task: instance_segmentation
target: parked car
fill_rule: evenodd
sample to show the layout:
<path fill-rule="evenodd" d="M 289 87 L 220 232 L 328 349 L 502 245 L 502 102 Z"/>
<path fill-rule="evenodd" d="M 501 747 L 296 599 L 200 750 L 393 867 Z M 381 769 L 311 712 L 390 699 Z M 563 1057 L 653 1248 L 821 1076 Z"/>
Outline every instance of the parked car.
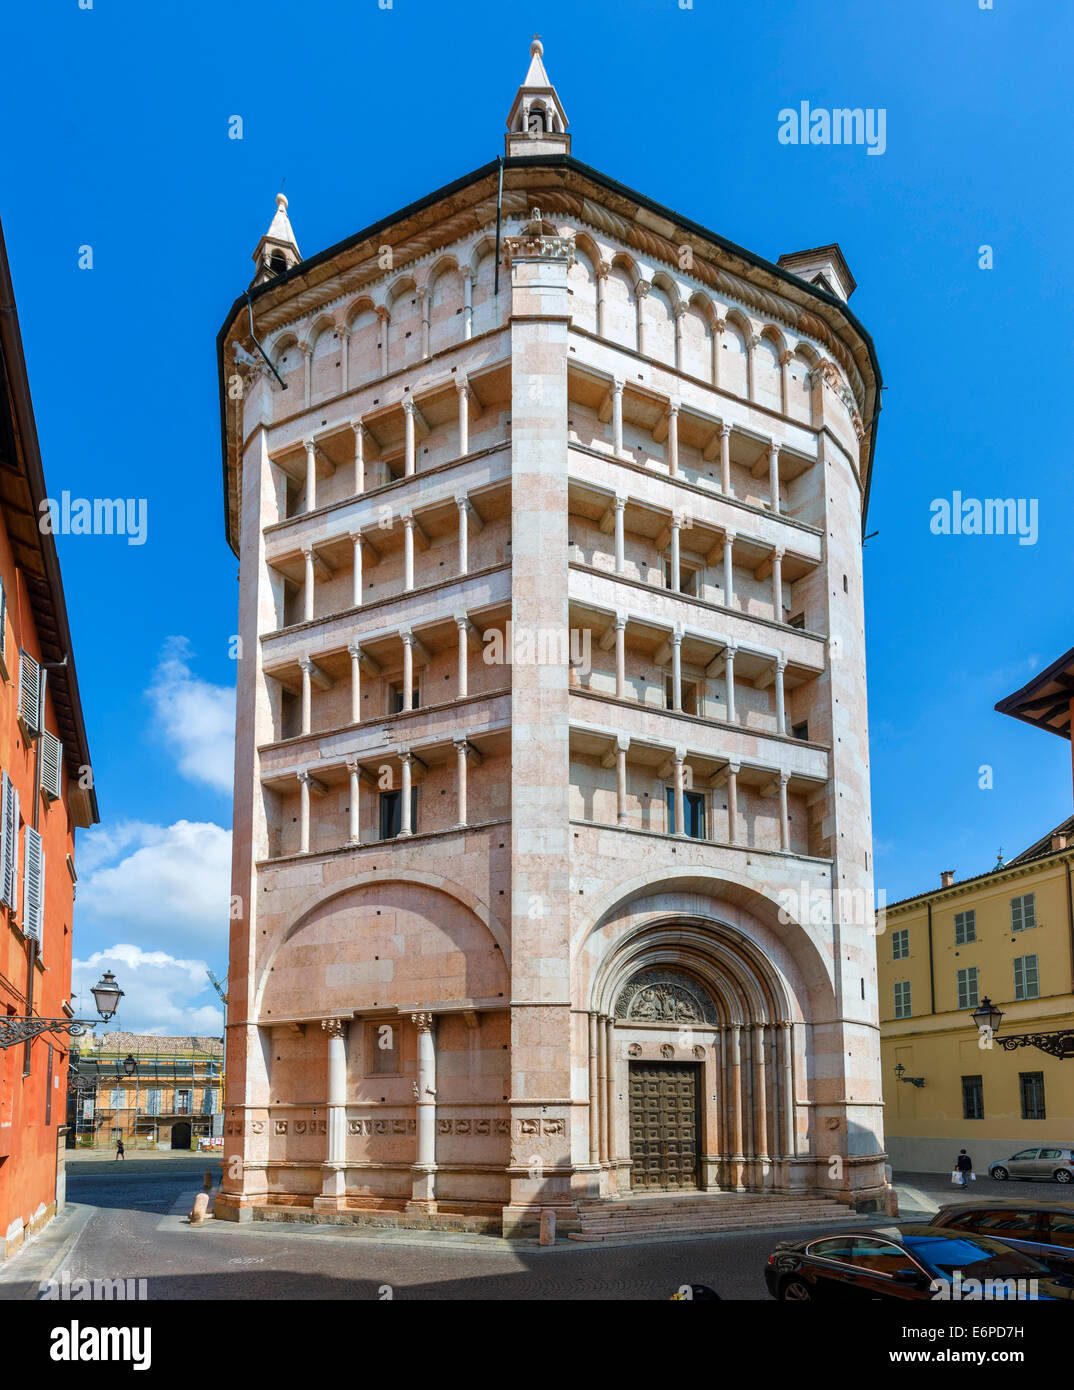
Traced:
<path fill-rule="evenodd" d="M 1074 1300 L 1074 1285 L 1056 1280 L 1044 1264 L 1000 1241 L 933 1225 L 908 1225 L 895 1231 L 861 1230 L 779 1244 L 768 1258 L 764 1274 L 771 1297 L 785 1301 L 934 1300 L 943 1290 L 938 1281 L 947 1281 L 950 1296 L 958 1280 L 998 1281 L 984 1297 L 997 1299 Z"/>
<path fill-rule="evenodd" d="M 1053 1145 L 1027 1148 L 1016 1153 L 1008 1159 L 989 1165 L 989 1175 L 995 1180 L 1018 1179 L 1053 1180 L 1063 1183 L 1074 1183 L 1074 1149 L 1068 1146 Z"/>
<path fill-rule="evenodd" d="M 1074 1202 L 982 1201 L 973 1203 L 945 1205 L 933 1218 L 932 1225 L 997 1239 L 1044 1263 L 1057 1276 L 1074 1278 Z"/>

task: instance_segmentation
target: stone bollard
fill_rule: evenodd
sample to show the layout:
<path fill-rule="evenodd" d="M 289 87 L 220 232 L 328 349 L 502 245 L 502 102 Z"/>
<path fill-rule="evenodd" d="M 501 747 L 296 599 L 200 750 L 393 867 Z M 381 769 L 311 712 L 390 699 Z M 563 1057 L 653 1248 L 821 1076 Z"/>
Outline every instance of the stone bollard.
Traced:
<path fill-rule="evenodd" d="M 543 1246 L 550 1246 L 555 1244 L 556 1234 L 556 1214 L 554 1210 L 544 1209 L 541 1214 L 539 1244 Z"/>
<path fill-rule="evenodd" d="M 208 1209 L 209 1195 L 205 1190 L 196 1195 L 193 1208 L 190 1214 L 190 1224 L 200 1224 L 205 1218 Z"/>

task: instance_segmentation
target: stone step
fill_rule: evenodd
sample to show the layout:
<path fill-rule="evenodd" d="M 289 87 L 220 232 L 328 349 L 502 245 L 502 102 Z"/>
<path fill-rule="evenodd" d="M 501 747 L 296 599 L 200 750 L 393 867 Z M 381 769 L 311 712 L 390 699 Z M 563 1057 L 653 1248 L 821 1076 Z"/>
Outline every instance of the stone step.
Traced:
<path fill-rule="evenodd" d="M 723 1222 L 750 1222 L 762 1224 L 767 1221 L 831 1216 L 836 1217 L 848 1217 L 856 1214 L 846 1208 L 803 1208 L 787 1209 L 778 1213 L 770 1212 L 703 1213 L 689 1212 L 670 1212 L 660 1216 L 642 1215 L 626 1218 L 607 1217 L 591 1214 L 581 1218 L 582 1228 L 613 1227 L 628 1229 L 641 1225 Z"/>
<path fill-rule="evenodd" d="M 774 1228 L 789 1228 L 807 1225 L 841 1224 L 856 1214 L 848 1210 L 844 1213 L 807 1214 L 803 1216 L 788 1214 L 761 1223 L 753 1218 L 710 1218 L 695 1222 L 656 1222 L 629 1227 L 612 1226 L 607 1229 L 594 1228 L 587 1222 L 581 1231 L 568 1233 L 568 1239 L 586 1242 L 598 1242 L 617 1239 L 638 1240 L 658 1240 L 685 1234 L 717 1234 L 757 1228 L 761 1225 Z"/>
<path fill-rule="evenodd" d="M 672 1205 L 660 1209 L 627 1207 L 623 1208 L 579 1208 L 580 1220 L 585 1221 L 594 1219 L 624 1221 L 639 1219 L 656 1219 L 689 1215 L 702 1219 L 717 1218 L 780 1216 L 786 1213 L 811 1212 L 847 1214 L 851 1209 L 835 1203 L 817 1201 L 768 1206 L 748 1203 L 718 1208 L 693 1204 Z"/>

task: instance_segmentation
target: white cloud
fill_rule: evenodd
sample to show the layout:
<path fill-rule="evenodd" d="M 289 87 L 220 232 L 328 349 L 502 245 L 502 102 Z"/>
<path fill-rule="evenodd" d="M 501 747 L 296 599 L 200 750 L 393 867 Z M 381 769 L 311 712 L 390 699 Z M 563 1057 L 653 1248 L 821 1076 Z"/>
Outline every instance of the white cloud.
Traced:
<path fill-rule="evenodd" d="M 190 667 L 191 650 L 186 638 L 172 637 L 165 643 L 147 695 L 153 706 L 156 719 L 169 743 L 181 773 L 190 780 L 206 784 L 229 795 L 233 789 L 235 692 L 232 688 L 213 685 L 195 676 Z"/>
<path fill-rule="evenodd" d="M 91 869 L 78 883 L 76 928 L 88 923 L 111 932 L 120 929 L 146 941 L 173 949 L 178 945 L 227 951 L 229 924 L 231 849 L 231 831 L 212 823 L 181 820 L 167 827 L 128 822 L 103 831 L 90 844 Z M 124 857 L 112 865 L 106 861 L 129 849 Z"/>
<path fill-rule="evenodd" d="M 206 961 L 176 958 L 164 951 L 146 951 L 134 944 L 116 944 L 85 959 L 72 961 L 72 991 L 78 995 L 74 1002 L 77 1017 L 90 1018 L 96 1015 L 91 990 L 103 971 L 111 969 L 124 993 L 116 1019 L 95 1029 L 97 1036 L 116 1030 L 157 1034 L 223 1036 L 223 1010 L 206 976 Z M 89 1039 L 84 1039 L 81 1045 L 85 1050 Z"/>

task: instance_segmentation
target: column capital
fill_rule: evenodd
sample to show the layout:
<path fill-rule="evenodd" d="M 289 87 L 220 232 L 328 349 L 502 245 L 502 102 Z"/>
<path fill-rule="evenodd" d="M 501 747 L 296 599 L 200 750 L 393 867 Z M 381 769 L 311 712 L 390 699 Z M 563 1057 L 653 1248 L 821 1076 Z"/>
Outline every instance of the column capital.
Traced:
<path fill-rule="evenodd" d="M 364 538 L 362 531 L 360 530 L 354 530 L 349 532 L 349 538 L 354 544 L 359 545 L 363 544 Z"/>
<path fill-rule="evenodd" d="M 383 324 L 390 321 L 391 315 L 389 310 L 386 306 L 380 305 L 375 308 L 375 313 L 378 320 Z"/>
<path fill-rule="evenodd" d="M 769 443 L 769 451 L 770 455 L 779 453 L 782 447 L 781 443 L 773 438 Z"/>
<path fill-rule="evenodd" d="M 668 639 L 672 646 L 680 646 L 683 639 L 683 632 L 680 630 L 674 630 L 670 635 Z"/>
<path fill-rule="evenodd" d="M 304 655 L 299 657 L 298 662 L 300 669 L 306 673 L 311 673 L 316 665 L 310 655 Z"/>
<path fill-rule="evenodd" d="M 781 366 L 785 366 L 790 363 L 793 357 L 793 353 L 789 350 L 785 350 L 778 359 Z"/>
<path fill-rule="evenodd" d="M 614 498 L 614 507 L 617 512 L 625 512 L 625 509 L 628 503 L 628 498 L 623 495 L 616 494 Z"/>
<path fill-rule="evenodd" d="M 338 323 L 335 330 L 341 342 L 350 339 L 352 332 L 351 327 L 345 323 Z"/>
<path fill-rule="evenodd" d="M 737 537 L 737 531 L 732 528 L 725 528 L 724 533 L 724 545 L 733 545 Z"/>
<path fill-rule="evenodd" d="M 302 546 L 302 554 L 306 560 L 312 560 L 314 555 L 314 549 L 312 545 Z"/>
<path fill-rule="evenodd" d="M 761 340 L 760 336 L 752 332 L 746 340 L 747 348 L 751 351 L 760 345 Z"/>
<path fill-rule="evenodd" d="M 411 1020 L 420 1033 L 427 1033 L 431 1031 L 434 1015 L 428 1012 L 411 1013 Z"/>
<path fill-rule="evenodd" d="M 412 397 L 408 395 L 403 397 L 401 404 L 404 411 L 407 415 L 413 415 L 416 411 L 416 405 Z"/>
<path fill-rule="evenodd" d="M 618 734 L 615 740 L 615 748 L 617 753 L 625 753 L 629 751 L 631 741 L 628 735 Z"/>
<path fill-rule="evenodd" d="M 736 644 L 732 642 L 728 642 L 725 646 L 723 656 L 728 660 L 733 661 L 738 653 L 738 648 Z"/>
<path fill-rule="evenodd" d="M 623 392 L 625 383 L 623 379 L 613 378 L 612 383 L 612 391 L 616 394 L 620 394 Z"/>
<path fill-rule="evenodd" d="M 685 746 L 677 745 L 672 748 L 672 759 L 675 764 L 680 765 L 685 762 L 687 754 Z"/>
<path fill-rule="evenodd" d="M 753 1031 L 762 1036 L 765 1030 L 769 1025 L 763 1022 L 755 1022 L 750 1025 L 748 1025 Z"/>
<path fill-rule="evenodd" d="M 312 358 L 313 352 L 313 345 L 306 340 L 299 342 L 298 346 L 304 358 L 308 360 Z"/>
<path fill-rule="evenodd" d="M 732 425 L 728 422 L 723 422 L 720 427 L 720 434 L 721 438 L 728 438 L 732 432 Z"/>
<path fill-rule="evenodd" d="M 625 612 L 617 611 L 615 617 L 614 625 L 616 630 L 625 630 L 628 625 L 628 616 Z"/>
<path fill-rule="evenodd" d="M 466 378 L 458 378 L 455 383 L 457 392 L 459 396 L 469 396 L 471 389 Z"/>
<path fill-rule="evenodd" d="M 359 660 L 364 655 L 362 648 L 355 644 L 348 644 L 346 651 L 353 660 Z"/>
<path fill-rule="evenodd" d="M 786 552 L 784 548 L 778 546 L 773 549 L 772 556 L 773 563 L 782 561 L 785 557 Z"/>
<path fill-rule="evenodd" d="M 648 295 L 652 287 L 650 282 L 640 279 L 634 287 L 634 291 L 636 299 L 640 300 Z"/>
<path fill-rule="evenodd" d="M 775 669 L 781 674 L 785 673 L 788 663 L 786 658 L 781 656 L 776 659 L 775 665 Z"/>
<path fill-rule="evenodd" d="M 729 761 L 727 764 L 728 774 L 731 776 L 737 776 L 741 769 L 741 763 L 736 761 Z"/>
<path fill-rule="evenodd" d="M 343 1038 L 345 1035 L 346 1021 L 338 1018 L 322 1019 L 321 1024 L 322 1030 L 328 1034 L 329 1038 Z"/>
<path fill-rule="evenodd" d="M 681 403 L 678 399 L 672 398 L 668 401 L 667 411 L 668 417 L 677 417 L 681 408 Z"/>
<path fill-rule="evenodd" d="M 786 787 L 789 782 L 791 774 L 785 771 L 781 771 L 779 774 L 779 782 L 781 787 Z"/>

